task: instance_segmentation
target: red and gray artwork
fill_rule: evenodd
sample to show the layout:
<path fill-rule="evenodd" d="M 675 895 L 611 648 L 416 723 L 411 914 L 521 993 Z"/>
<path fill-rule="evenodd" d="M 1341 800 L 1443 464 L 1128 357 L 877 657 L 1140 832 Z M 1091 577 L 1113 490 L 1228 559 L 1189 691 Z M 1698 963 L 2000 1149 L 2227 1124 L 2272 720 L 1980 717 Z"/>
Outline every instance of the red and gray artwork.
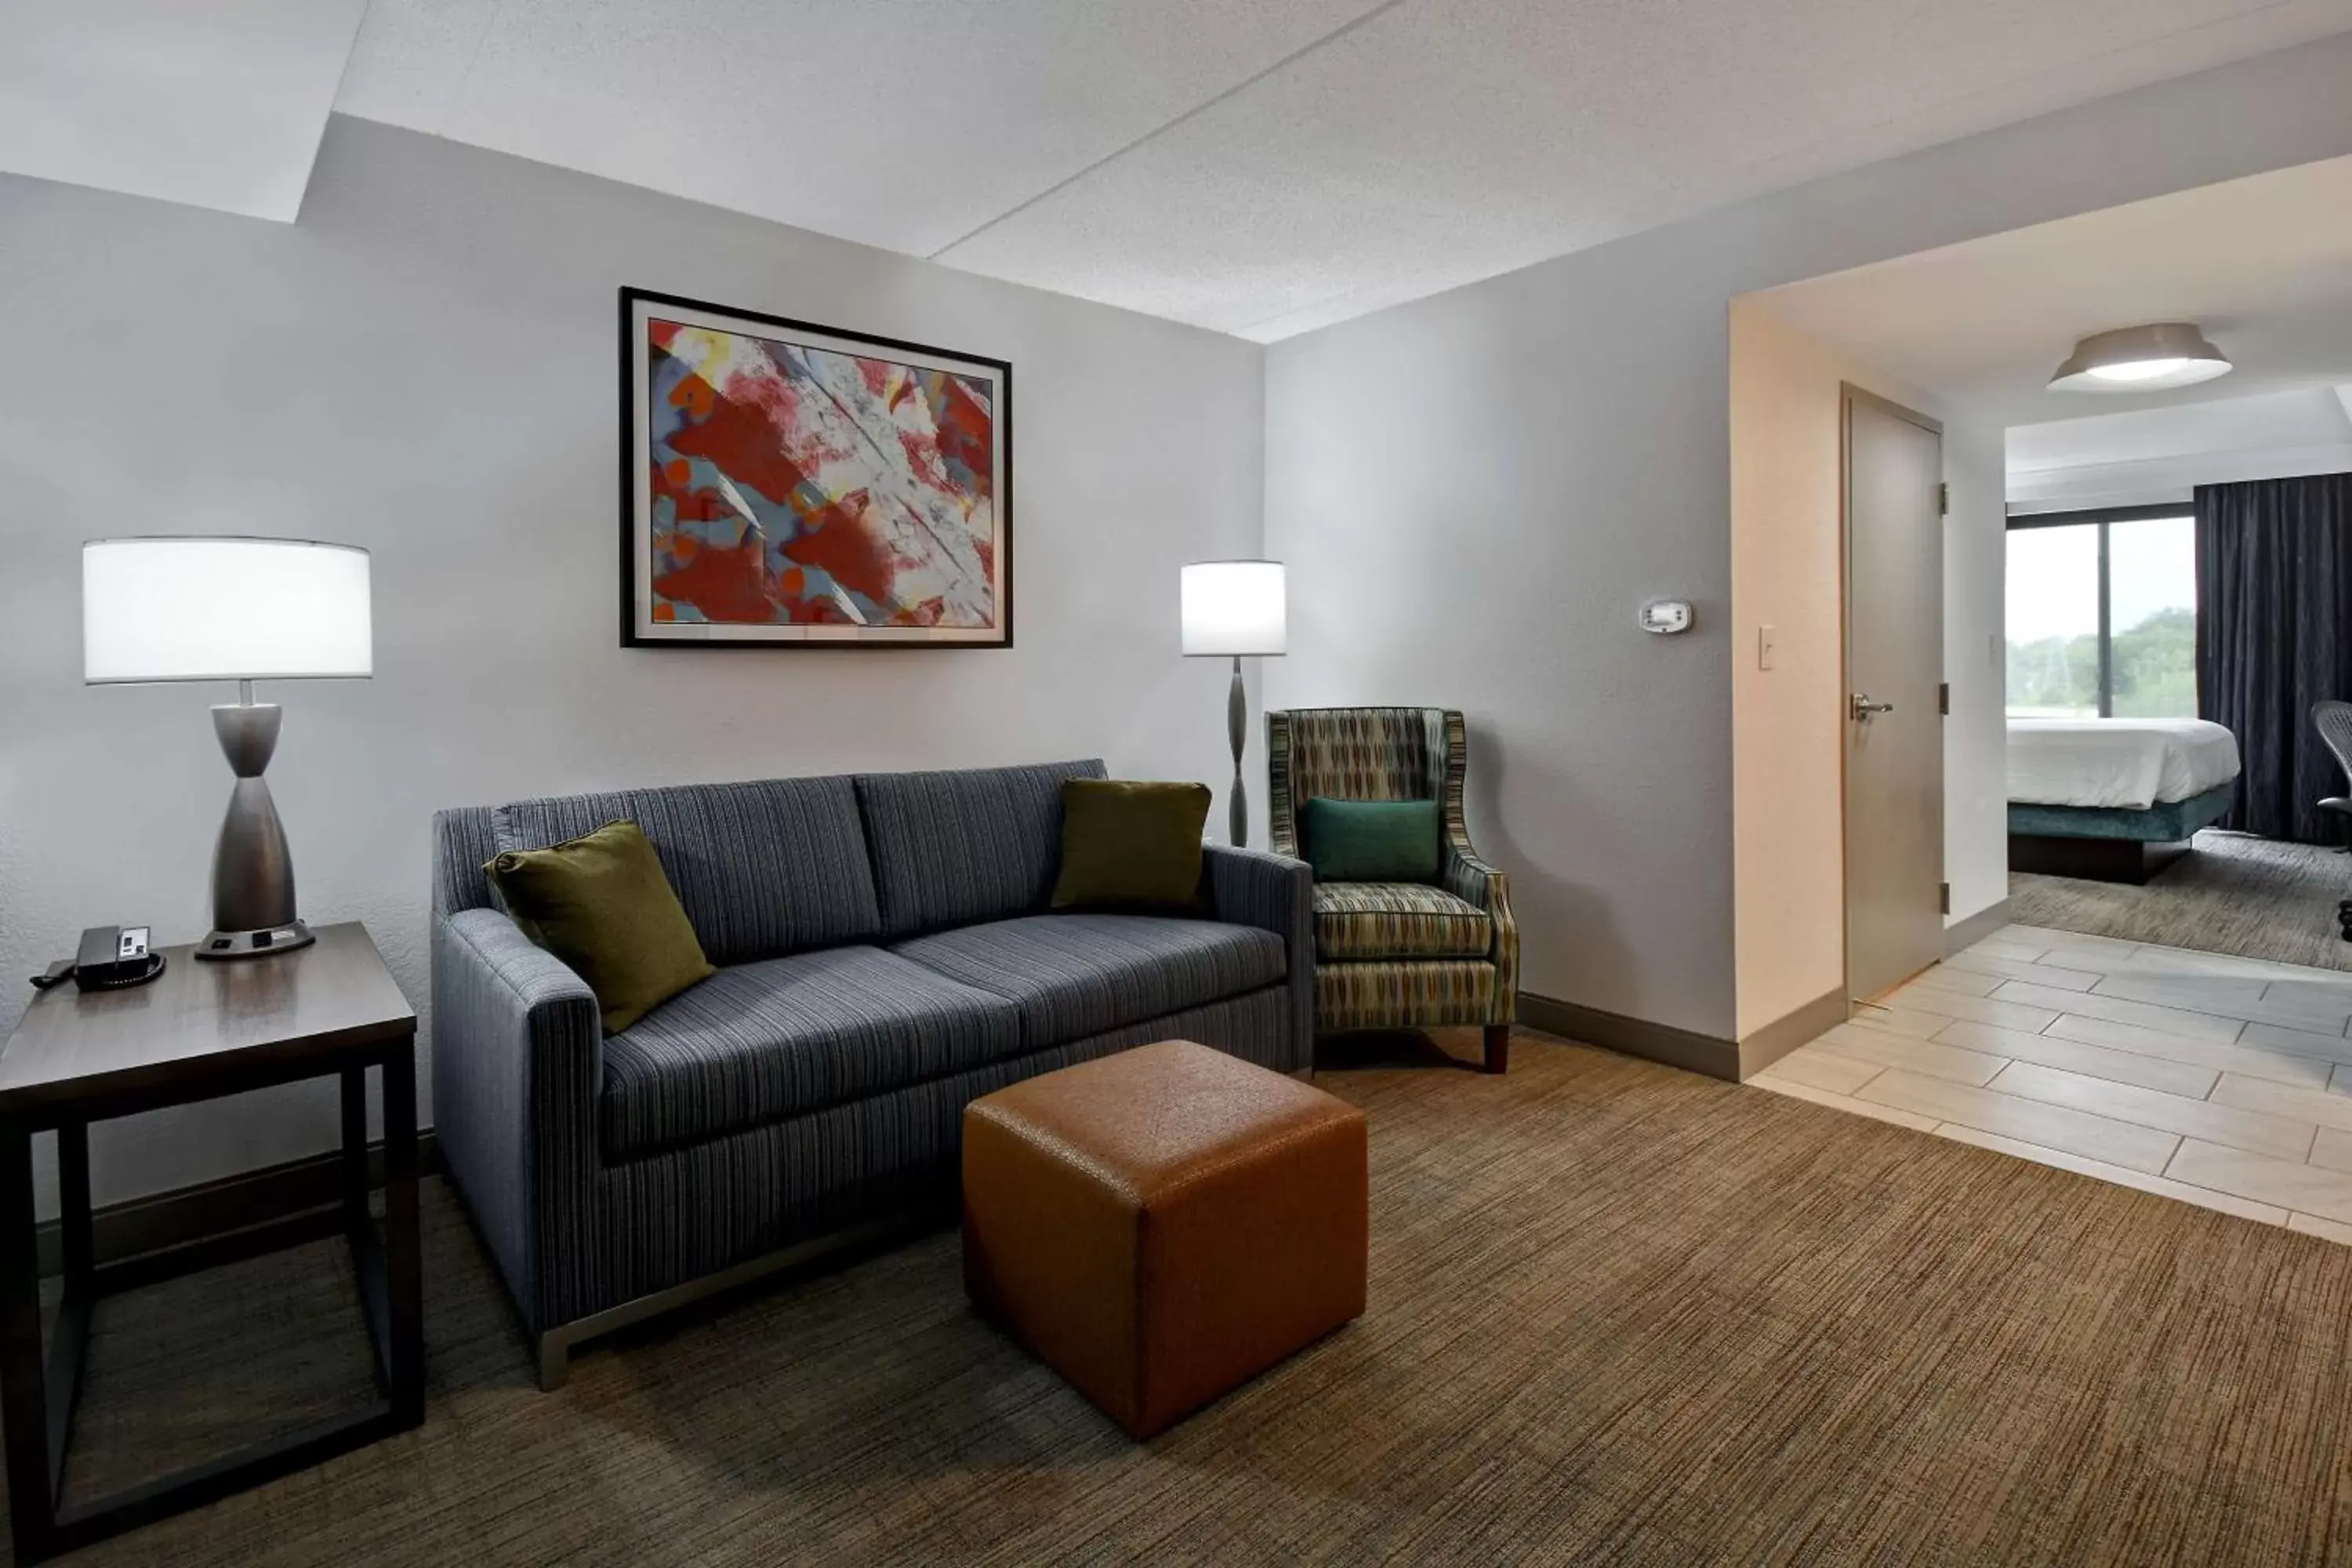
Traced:
<path fill-rule="evenodd" d="M 655 623 L 989 629 L 997 624 L 998 497 L 994 454 L 994 387 L 985 378 L 657 318 L 647 321 L 652 616 Z"/>

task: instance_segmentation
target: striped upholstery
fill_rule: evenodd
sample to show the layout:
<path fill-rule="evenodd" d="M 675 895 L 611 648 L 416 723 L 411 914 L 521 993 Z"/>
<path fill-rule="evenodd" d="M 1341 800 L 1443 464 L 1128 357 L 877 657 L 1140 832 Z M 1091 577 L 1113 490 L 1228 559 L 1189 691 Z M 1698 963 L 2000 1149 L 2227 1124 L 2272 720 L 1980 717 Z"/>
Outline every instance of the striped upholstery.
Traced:
<path fill-rule="evenodd" d="M 604 1043 L 604 1129 L 607 1155 L 624 1158 L 950 1074 L 1023 1053 L 1020 1016 L 1011 1004 L 875 948 L 846 946 L 732 966 L 678 994 Z"/>
<path fill-rule="evenodd" d="M 1307 800 L 1317 796 L 1349 800 L 1410 800 L 1440 798 L 1444 789 L 1438 770 L 1462 736 L 1460 714 L 1423 709 L 1332 709 L 1268 713 L 1272 844 L 1278 853 L 1297 856 L 1297 810 Z"/>
<path fill-rule="evenodd" d="M 888 939 L 1039 911 L 1047 906 L 1059 866 L 1062 783 L 1072 778 L 1102 778 L 1105 771 L 1100 760 L 982 770 L 858 775 L 854 781 L 873 865 L 883 932 Z"/>
<path fill-rule="evenodd" d="M 1220 845 L 1203 847 L 1204 872 L 1218 919 L 1273 932 L 1284 941 L 1287 978 L 1286 985 L 1292 1011 L 1289 1037 L 1298 1055 L 1295 1066 L 1309 1065 L 1313 1035 L 1314 986 L 1311 870 L 1300 860 L 1266 852 Z M 1202 1037 L 1202 1044 L 1222 1043 Z"/>
<path fill-rule="evenodd" d="M 584 982 L 494 910 L 461 910 L 436 921 L 432 967 L 434 1050 L 431 1077 L 436 1142 L 526 1319 L 540 1325 L 579 1315 L 578 1302 L 593 1298 L 600 1268 L 590 1248 L 601 1202 L 595 1110 L 602 1072 L 603 1031 L 597 1002 Z"/>
<path fill-rule="evenodd" d="M 847 778 L 833 777 L 665 787 L 522 801 L 498 808 L 494 817 L 499 849 L 540 847 L 573 838 L 614 820 L 632 819 L 645 829 L 709 961 L 726 966 L 877 936 L 881 924 L 854 789 Z"/>
<path fill-rule="evenodd" d="M 1391 913 L 1343 907 L 1349 898 L 1318 889 L 1318 944 L 1325 959 L 1342 955 L 1322 941 L 1327 931 L 1343 945 L 1346 961 L 1318 966 L 1315 1026 L 1318 1030 L 1509 1024 L 1516 1015 L 1518 939 L 1503 874 L 1479 860 L 1468 837 L 1463 800 L 1467 747 L 1463 716 L 1450 710 L 1382 708 L 1277 710 L 1267 714 L 1271 842 L 1279 854 L 1297 855 L 1297 809 L 1309 798 L 1439 800 L 1445 842 L 1438 886 L 1487 916 L 1487 941 L 1474 965 L 1445 957 L 1422 962 L 1402 952 L 1363 962 L 1362 941 L 1400 942 L 1405 939 L 1373 916 Z"/>
<path fill-rule="evenodd" d="M 1275 984 L 1286 973 L 1284 942 L 1272 933 L 1234 923 L 1112 913 L 1035 916 L 962 928 L 898 944 L 894 952 L 967 985 L 1004 997 L 1018 1006 L 1024 1037 L 1033 1047 L 1107 1031 L 1129 1024 Z"/>
<path fill-rule="evenodd" d="M 1159 1038 L 1188 1037 L 1282 1071 L 1307 1066 L 1315 997 L 1310 873 L 1294 858 L 1211 846 L 1203 857 L 1216 921 L 1170 921 L 1170 940 L 1034 944 L 1027 1011 L 1059 1037 L 1025 1027 L 1009 1056 L 1002 1028 L 926 1003 L 978 994 L 947 974 L 912 980 L 913 961 L 869 949 L 822 949 L 718 975 L 608 1040 L 586 984 L 488 905 L 479 867 L 497 850 L 493 811 L 476 807 L 435 816 L 432 1042 L 435 1120 L 444 1156 L 525 1320 L 537 1333 L 874 1215 L 882 1205 L 952 1195 L 962 1105 L 1020 1078 Z M 925 784 L 925 774 L 853 782 L 873 866 L 883 915 L 921 929 L 946 910 L 1010 903 L 1016 917 L 1044 902 L 1058 858 L 1060 779 L 1100 774 L 1098 763 L 994 771 L 971 790 Z M 800 941 L 801 913 L 729 910 L 722 942 L 750 941 L 758 918 Z M 1108 985 L 1052 972 L 1084 952 L 1118 972 Z M 584 804 L 530 819 L 551 832 L 610 808 Z M 1011 994 L 978 998 L 998 1018 L 1024 1010 Z M 1005 805 L 998 818 L 971 805 L 991 797 Z"/>
<path fill-rule="evenodd" d="M 483 866 L 498 853 L 493 807 L 468 807 L 438 811 L 434 816 L 433 913 L 442 918 L 462 910 L 492 907 Z"/>
<path fill-rule="evenodd" d="M 1317 1027 L 1328 1033 L 1355 1029 L 1433 1027 L 1495 1021 L 1496 967 L 1483 960 L 1405 960 L 1318 963 L 1317 973 Z"/>
<path fill-rule="evenodd" d="M 1206 1042 L 1279 1071 L 1291 1067 L 1285 996 L 1274 989 L 1152 1020 L 939 1079 L 610 1167 L 599 1174 L 601 1228 L 577 1249 L 600 1268 L 593 1292 L 569 1297 L 560 1321 L 692 1279 L 746 1258 L 841 1228 L 894 1206 L 951 1202 L 956 1189 L 962 1110 L 971 1100 L 1023 1079 L 1161 1038 L 1182 1037 Z"/>
<path fill-rule="evenodd" d="M 1492 944 L 1492 924 L 1485 910 L 1439 888 L 1416 883 L 1334 882 L 1318 884 L 1313 891 L 1317 952 L 1319 960 L 1360 960 L 1433 957 L 1485 957 Z"/>

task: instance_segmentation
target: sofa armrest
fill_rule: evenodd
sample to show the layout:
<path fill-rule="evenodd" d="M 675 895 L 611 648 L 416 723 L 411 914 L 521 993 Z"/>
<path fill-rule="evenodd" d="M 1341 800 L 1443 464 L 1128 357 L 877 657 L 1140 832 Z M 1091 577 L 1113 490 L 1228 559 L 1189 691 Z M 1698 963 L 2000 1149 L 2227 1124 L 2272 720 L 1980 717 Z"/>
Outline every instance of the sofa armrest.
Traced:
<path fill-rule="evenodd" d="M 1515 1021 L 1518 961 L 1518 938 L 1508 898 L 1507 879 L 1504 873 L 1483 861 L 1460 843 L 1448 843 L 1440 879 L 1444 889 L 1488 912 L 1492 928 L 1488 959 L 1496 970 L 1496 994 L 1486 1022 L 1507 1024 Z"/>
<path fill-rule="evenodd" d="M 1211 844 L 1203 848 L 1203 860 L 1218 920 L 1271 931 L 1285 940 L 1291 1017 L 1288 1068 L 1297 1068 L 1310 1065 L 1313 1036 L 1316 953 L 1312 903 L 1313 872 L 1305 861 L 1276 854 Z"/>
<path fill-rule="evenodd" d="M 602 1076 L 602 1021 L 595 997 L 585 982 L 495 910 L 458 910 L 436 921 L 432 953 L 434 1102 L 436 1141 L 525 1316 L 534 1331 L 578 1315 L 596 1270 L 597 1105 Z"/>

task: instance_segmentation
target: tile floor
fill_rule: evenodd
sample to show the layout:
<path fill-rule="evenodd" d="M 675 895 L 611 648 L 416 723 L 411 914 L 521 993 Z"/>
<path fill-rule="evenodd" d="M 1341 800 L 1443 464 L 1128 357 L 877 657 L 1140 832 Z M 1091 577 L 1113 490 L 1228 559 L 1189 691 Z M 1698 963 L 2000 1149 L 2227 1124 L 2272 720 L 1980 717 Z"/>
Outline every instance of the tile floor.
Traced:
<path fill-rule="evenodd" d="M 1754 1086 L 2342 1242 L 2352 1243 L 2352 974 L 2012 925 L 1935 967 L 1748 1081 Z"/>

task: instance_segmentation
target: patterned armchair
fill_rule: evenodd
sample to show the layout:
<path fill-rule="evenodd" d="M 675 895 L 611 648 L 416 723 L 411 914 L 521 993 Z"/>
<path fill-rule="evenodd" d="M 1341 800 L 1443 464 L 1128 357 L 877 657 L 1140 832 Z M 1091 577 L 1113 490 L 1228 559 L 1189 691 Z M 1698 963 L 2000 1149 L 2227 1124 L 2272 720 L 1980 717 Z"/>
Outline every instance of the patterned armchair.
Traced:
<path fill-rule="evenodd" d="M 1486 1070 L 1505 1071 L 1516 1002 L 1518 942 L 1503 874 L 1479 860 L 1466 834 L 1462 804 L 1467 745 L 1460 712 L 1431 709 L 1320 709 L 1267 713 L 1272 848 L 1301 858 L 1296 812 L 1310 797 L 1373 800 L 1434 799 L 1443 803 L 1444 849 L 1439 883 L 1318 882 L 1312 890 L 1317 965 L 1315 1025 L 1318 1032 L 1475 1025 L 1483 1026 Z"/>

